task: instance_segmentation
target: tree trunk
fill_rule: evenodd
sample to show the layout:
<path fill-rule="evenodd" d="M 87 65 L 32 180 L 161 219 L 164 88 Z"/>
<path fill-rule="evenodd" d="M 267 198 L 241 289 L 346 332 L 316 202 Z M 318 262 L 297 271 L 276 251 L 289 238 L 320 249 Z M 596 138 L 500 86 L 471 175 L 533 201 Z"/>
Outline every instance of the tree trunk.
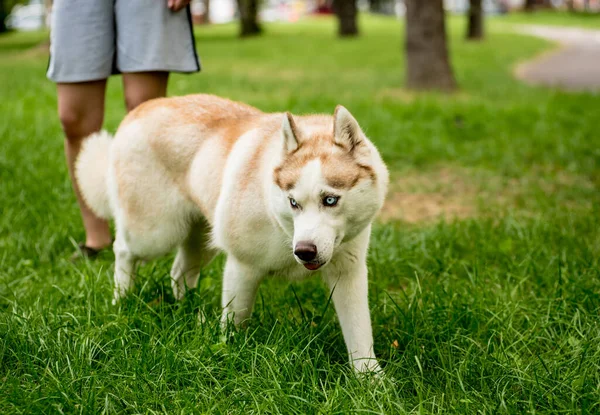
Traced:
<path fill-rule="evenodd" d="M 258 0 L 237 0 L 238 8 L 240 16 L 240 36 L 245 37 L 257 35 L 261 33 L 262 29 L 258 22 Z"/>
<path fill-rule="evenodd" d="M 4 2 L 4 0 L 0 0 L 0 33 L 6 32 L 7 28 L 5 24 L 5 20 L 7 16 L 6 8 Z"/>
<path fill-rule="evenodd" d="M 524 7 L 525 11 L 531 12 L 534 11 L 535 5 L 535 0 L 525 0 L 525 2 Z"/>
<path fill-rule="evenodd" d="M 369 11 L 372 13 L 376 13 L 380 12 L 380 0 L 369 0 Z"/>
<path fill-rule="evenodd" d="M 204 0 L 204 24 L 209 24 L 210 22 L 210 0 Z"/>
<path fill-rule="evenodd" d="M 584 11 L 588 12 L 590 9 L 590 1 L 588 0 L 584 0 L 583 4 L 584 6 Z"/>
<path fill-rule="evenodd" d="M 357 36 L 359 33 L 357 22 L 357 7 L 356 0 L 334 0 L 333 7 L 338 19 L 338 33 L 340 37 Z"/>
<path fill-rule="evenodd" d="M 443 4 L 443 0 L 406 0 L 406 40 L 407 88 L 422 89 L 452 90 L 456 88 L 456 82 L 449 62 L 447 46 Z"/>
<path fill-rule="evenodd" d="M 483 39 L 484 35 L 484 18 L 483 13 L 482 0 L 470 0 L 470 5 L 468 18 L 468 22 L 467 39 L 474 40 L 479 40 Z"/>

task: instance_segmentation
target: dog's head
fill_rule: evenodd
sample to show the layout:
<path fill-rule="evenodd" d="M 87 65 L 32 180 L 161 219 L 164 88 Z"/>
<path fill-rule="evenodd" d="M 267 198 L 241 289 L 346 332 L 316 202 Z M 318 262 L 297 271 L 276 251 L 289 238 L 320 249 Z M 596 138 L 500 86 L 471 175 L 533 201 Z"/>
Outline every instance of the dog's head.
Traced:
<path fill-rule="evenodd" d="M 280 225 L 292 239 L 295 260 L 311 270 L 316 270 L 330 261 L 337 247 L 356 236 L 369 225 L 383 204 L 388 182 L 388 173 L 377 150 L 365 136 L 354 117 L 343 106 L 337 106 L 332 122 L 320 122 L 317 128 L 310 121 L 310 117 L 297 123 L 289 112 L 284 115 L 281 132 L 282 162 L 274 169 L 272 208 Z"/>

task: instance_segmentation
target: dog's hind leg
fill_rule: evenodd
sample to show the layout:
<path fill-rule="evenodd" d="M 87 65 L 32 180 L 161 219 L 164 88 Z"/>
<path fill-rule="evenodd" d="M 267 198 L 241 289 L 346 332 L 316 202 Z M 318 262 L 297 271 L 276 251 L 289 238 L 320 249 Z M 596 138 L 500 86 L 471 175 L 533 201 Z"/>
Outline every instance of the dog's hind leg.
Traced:
<path fill-rule="evenodd" d="M 201 268 L 209 262 L 215 256 L 215 251 L 210 248 L 209 241 L 208 226 L 202 221 L 193 224 L 188 236 L 179 247 L 176 257 L 171 270 L 171 284 L 175 298 L 179 300 L 184 296 L 187 289 L 196 288 Z"/>
<path fill-rule="evenodd" d="M 118 234 L 113 247 L 115 255 L 114 290 L 113 304 L 116 304 L 118 300 L 124 297 L 131 288 L 132 288 L 136 263 L 138 259 L 130 250 L 125 241 Z"/>

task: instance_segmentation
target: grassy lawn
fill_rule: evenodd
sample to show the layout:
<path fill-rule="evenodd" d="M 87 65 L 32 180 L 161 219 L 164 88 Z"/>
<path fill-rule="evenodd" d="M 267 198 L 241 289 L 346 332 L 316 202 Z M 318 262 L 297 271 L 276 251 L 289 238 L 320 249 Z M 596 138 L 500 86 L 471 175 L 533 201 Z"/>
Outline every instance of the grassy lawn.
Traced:
<path fill-rule="evenodd" d="M 491 35 L 482 43 L 465 43 L 462 18 L 450 20 L 452 58 L 461 91 L 453 95 L 417 94 L 403 90 L 402 26 L 394 20 L 371 18 L 362 20 L 363 37 L 353 40 L 335 40 L 333 20 L 310 20 L 294 25 L 269 25 L 263 38 L 239 41 L 232 25 L 196 30 L 203 74 L 172 76 L 170 95 L 209 92 L 247 102 L 267 111 L 332 112 L 338 102 L 348 107 L 380 149 L 394 176 L 389 203 L 374 231 L 370 256 L 370 297 L 376 352 L 386 372 L 386 381 L 370 383 L 355 378 L 350 371 L 342 336 L 324 287 L 318 278 L 298 285 L 275 279 L 262 285 L 252 324 L 227 344 L 220 343 L 218 323 L 222 256 L 202 272 L 200 287 L 179 304 L 173 300 L 168 279 L 170 257 L 142 266 L 134 294 L 116 308 L 110 304 L 112 253 L 92 262 L 70 263 L 67 259 L 84 236 L 64 163 L 61 131 L 56 114 L 55 87 L 44 77 L 48 53 L 37 45 L 45 34 L 10 34 L 0 40 L 0 413 L 305 413 L 561 413 L 598 413 L 600 409 L 600 139 L 599 135 L 600 97 L 524 86 L 510 76 L 514 64 L 552 47 L 543 41 L 493 30 L 500 20 L 490 21 Z M 119 77 L 110 80 L 105 127 L 113 131 L 124 114 Z"/>
<path fill-rule="evenodd" d="M 553 25 L 566 26 L 581 27 L 589 29 L 600 29 L 600 14 L 596 13 L 570 12 L 560 12 L 544 10 L 539 10 L 533 13 L 515 13 L 494 17 L 494 20 L 517 24 L 530 24 Z"/>

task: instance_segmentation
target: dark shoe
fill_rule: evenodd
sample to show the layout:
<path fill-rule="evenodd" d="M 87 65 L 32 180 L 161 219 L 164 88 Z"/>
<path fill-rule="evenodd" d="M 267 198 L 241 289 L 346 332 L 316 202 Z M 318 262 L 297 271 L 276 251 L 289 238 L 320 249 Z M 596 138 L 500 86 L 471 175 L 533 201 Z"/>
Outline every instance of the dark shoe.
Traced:
<path fill-rule="evenodd" d="M 78 245 L 78 249 L 71 255 L 70 260 L 71 262 L 75 262 L 82 259 L 93 259 L 99 255 L 104 249 L 110 248 L 110 246 L 102 249 L 97 249 L 87 246 L 83 243 Z"/>

